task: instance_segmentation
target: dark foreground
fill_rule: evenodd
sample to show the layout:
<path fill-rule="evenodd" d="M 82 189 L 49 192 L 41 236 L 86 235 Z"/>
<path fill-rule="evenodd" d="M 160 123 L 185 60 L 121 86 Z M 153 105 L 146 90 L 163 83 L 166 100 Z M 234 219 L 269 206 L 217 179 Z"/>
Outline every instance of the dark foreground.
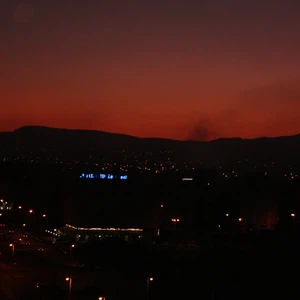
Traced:
<path fill-rule="evenodd" d="M 300 244 L 296 234 L 288 236 L 284 234 L 277 235 L 270 233 L 258 234 L 245 238 L 235 239 L 235 243 L 200 245 L 198 247 L 154 245 L 150 247 L 142 245 L 128 245 L 120 243 L 92 245 L 88 248 L 77 246 L 72 255 L 64 254 L 60 251 L 63 245 L 53 245 L 29 237 L 30 245 L 25 246 L 17 243 L 21 233 L 15 232 L 12 237 L 15 242 L 15 254 L 13 258 L 9 242 L 3 237 L 0 243 L 1 252 L 0 269 L 0 299 L 68 299 L 68 283 L 65 279 L 69 277 L 73 277 L 72 294 L 72 299 L 97 299 L 101 296 L 105 296 L 107 300 L 117 300 L 121 299 L 140 300 L 147 299 L 147 277 L 154 277 L 149 287 L 149 300 L 189 299 L 273 299 L 297 299 L 300 294 L 298 273 L 300 264 L 299 255 Z M 44 251 L 38 251 L 42 246 Z M 38 283 L 40 287 L 34 287 Z"/>

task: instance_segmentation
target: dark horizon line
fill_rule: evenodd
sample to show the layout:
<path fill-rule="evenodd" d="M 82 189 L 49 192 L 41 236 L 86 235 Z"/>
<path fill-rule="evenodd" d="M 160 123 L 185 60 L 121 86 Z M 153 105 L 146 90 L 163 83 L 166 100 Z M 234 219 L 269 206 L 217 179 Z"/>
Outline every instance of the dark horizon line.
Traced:
<path fill-rule="evenodd" d="M 216 141 L 221 140 L 232 140 L 236 139 L 247 141 L 251 140 L 266 139 L 273 139 L 289 137 L 293 137 L 300 136 L 300 133 L 291 135 L 275 136 L 261 136 L 252 138 L 232 137 L 222 137 L 210 140 L 196 140 L 190 139 L 180 140 L 168 138 L 150 137 L 140 137 L 127 134 L 112 132 L 105 131 L 96 129 L 83 129 L 65 128 L 55 127 L 40 125 L 26 125 L 19 127 L 10 131 L 0 131 L 0 133 L 13 133 L 22 129 L 29 128 L 40 128 L 57 130 L 74 131 L 98 132 L 116 135 L 120 135 L 138 139 L 148 139 L 165 140 L 183 142 L 200 142 L 207 143 Z"/>

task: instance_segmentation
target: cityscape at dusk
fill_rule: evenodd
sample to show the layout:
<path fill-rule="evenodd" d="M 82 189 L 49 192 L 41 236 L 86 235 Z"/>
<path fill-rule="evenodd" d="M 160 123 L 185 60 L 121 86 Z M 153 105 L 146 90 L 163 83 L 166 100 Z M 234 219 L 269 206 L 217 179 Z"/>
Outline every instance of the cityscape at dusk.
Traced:
<path fill-rule="evenodd" d="M 299 299 L 300 203 L 300 2 L 292 0 L 224 0 L 174 1 L 34 0 L 3 0 L 0 4 L 0 81 L 0 300 L 170 300 L 195 299 L 212 300 Z"/>
<path fill-rule="evenodd" d="M 300 49 L 299 3 L 293 0 L 259 1 L 165 1 L 154 2 L 128 1 L 62 1 L 58 2 L 33 0 L 22 2 L 14 0 L 1 2 L 0 28 L 2 65 L 0 73 L 2 85 L 1 92 L 0 131 L 10 131 L 25 125 L 40 125 L 63 128 L 92 129 L 128 134 L 141 137 L 160 137 L 184 140 L 189 139 L 207 140 L 222 137 L 250 137 L 292 135 L 300 132 L 299 72 L 300 64 L 298 57 Z"/>

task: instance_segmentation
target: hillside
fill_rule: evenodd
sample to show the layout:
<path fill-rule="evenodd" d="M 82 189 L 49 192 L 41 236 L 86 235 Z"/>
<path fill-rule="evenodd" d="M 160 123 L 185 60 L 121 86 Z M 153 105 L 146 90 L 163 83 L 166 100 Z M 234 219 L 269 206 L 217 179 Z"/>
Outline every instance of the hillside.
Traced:
<path fill-rule="evenodd" d="M 0 132 L 0 147 L 4 153 L 13 152 L 17 149 L 25 149 L 33 153 L 42 149 L 53 150 L 63 152 L 70 153 L 74 156 L 89 152 L 92 148 L 99 153 L 104 153 L 123 150 L 135 152 L 164 151 L 170 151 L 175 155 L 180 156 L 184 159 L 215 165 L 221 163 L 225 164 L 235 162 L 246 159 L 263 163 L 273 160 L 277 163 L 300 165 L 300 135 L 271 138 L 243 139 L 239 138 L 219 139 L 210 142 L 190 141 L 180 141 L 156 138 L 139 138 L 132 136 L 93 130 L 73 130 L 34 126 L 26 126 L 18 129 L 12 132 Z"/>

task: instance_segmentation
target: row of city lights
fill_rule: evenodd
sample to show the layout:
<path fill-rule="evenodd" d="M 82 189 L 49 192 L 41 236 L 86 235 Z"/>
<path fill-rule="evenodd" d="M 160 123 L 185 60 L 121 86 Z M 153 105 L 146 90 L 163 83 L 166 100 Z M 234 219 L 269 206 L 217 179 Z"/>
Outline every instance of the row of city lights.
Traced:
<path fill-rule="evenodd" d="M 170 220 L 174 223 L 176 223 L 180 222 L 180 219 L 173 218 L 173 219 Z M 290 215 L 293 219 L 294 217 L 295 219 L 296 215 L 295 213 L 291 213 Z M 243 218 L 239 217 L 241 218 L 238 218 L 238 221 L 241 222 L 243 221 Z M 227 212 L 225 215 L 228 219 L 229 215 Z"/>
<path fill-rule="evenodd" d="M 105 231 L 109 230 L 124 231 L 143 231 L 143 229 L 133 228 L 124 229 L 118 228 L 89 228 L 77 227 L 67 224 L 65 225 L 67 226 L 77 230 L 85 230 L 89 231 L 92 230 L 101 231 L 101 230 Z M 179 218 L 173 218 L 170 220 L 174 223 L 176 223 L 180 222 L 180 219 Z M 28 210 L 29 214 L 35 214 L 35 211 L 32 209 L 30 209 Z M 47 222 L 48 223 L 48 217 L 46 214 L 42 214 L 41 216 L 46 219 Z M 295 213 L 291 213 L 290 215 L 294 220 L 296 216 L 296 214 Z M 241 218 L 238 218 L 238 221 L 241 222 L 243 221 L 243 218 L 239 217 Z M 228 212 L 224 215 L 228 218 L 229 216 Z M 162 203 L 159 207 L 164 208 L 164 206 Z M 18 206 L 18 209 L 21 210 L 22 208 L 22 206 Z M 27 225 L 25 224 L 21 225 L 24 227 Z M 3 198 L 2 200 L 1 198 L 1 202 L 4 202 Z M 2 216 L 1 212 L 0 214 L 0 218 Z M 46 226 L 47 227 L 49 225 L 47 224 Z M 46 227 L 46 231 L 47 231 L 47 229 Z"/>
<path fill-rule="evenodd" d="M 65 279 L 69 284 L 69 300 L 71 299 L 71 295 L 72 289 L 73 280 L 72 277 L 66 277 Z M 154 278 L 152 277 L 148 277 L 147 280 L 147 299 L 149 299 L 150 285 L 150 283 L 154 281 Z M 106 300 L 106 298 L 102 296 L 98 297 L 98 300 Z"/>
<path fill-rule="evenodd" d="M 143 231 L 142 229 L 132 228 L 125 229 L 117 228 L 89 228 L 77 227 L 67 224 L 65 225 L 68 226 L 68 227 L 79 230 L 94 230 L 99 231 L 103 230 L 107 231 L 107 230 L 126 231 Z M 180 222 L 180 220 L 179 218 L 173 218 L 170 220 L 174 223 L 176 223 Z M 291 213 L 290 216 L 293 218 L 295 218 L 296 214 L 295 213 Z M 34 212 L 31 208 L 28 213 L 33 214 Z M 243 218 L 239 217 L 241 218 L 238 218 L 238 221 L 241 222 L 243 221 Z M 48 217 L 47 216 L 45 213 L 41 216 L 44 218 Z M 224 215 L 228 218 L 229 216 L 228 212 Z M 163 206 L 165 205 L 161 205 L 161 208 L 165 207 Z M 21 205 L 20 207 L 19 205 L 19 209 L 22 209 Z M 24 223 L 23 226 L 26 226 Z M 0 216 L 2 215 L 1 213 Z"/>
<path fill-rule="evenodd" d="M 35 211 L 32 209 L 30 209 L 28 210 L 29 214 L 35 214 Z M 42 214 L 42 217 L 45 218 L 48 216 L 46 214 Z M 20 210 L 24 208 L 22 206 L 18 206 L 19 211 Z"/>
<path fill-rule="evenodd" d="M 69 281 L 69 299 L 71 299 L 72 283 L 73 282 L 72 277 L 66 277 L 65 279 L 68 283 Z M 152 277 L 148 277 L 147 280 L 147 298 L 148 300 L 150 286 L 150 282 L 153 282 L 154 280 L 154 278 Z M 12 243 L 8 245 L 12 248 L 12 256 L 14 256 L 15 247 L 16 246 Z M 70 246 L 70 255 L 72 255 L 72 249 L 76 247 L 74 246 L 76 245 L 72 244 Z M 106 300 L 106 298 L 102 296 L 101 296 L 97 299 L 100 300 Z M 39 286 L 37 283 L 36 288 L 39 288 Z"/>
<path fill-rule="evenodd" d="M 143 230 L 144 229 L 133 228 L 129 228 L 125 229 L 121 228 L 90 228 L 78 227 L 68 224 L 64 225 L 66 226 L 76 230 L 89 231 L 125 231 L 142 232 Z"/>

